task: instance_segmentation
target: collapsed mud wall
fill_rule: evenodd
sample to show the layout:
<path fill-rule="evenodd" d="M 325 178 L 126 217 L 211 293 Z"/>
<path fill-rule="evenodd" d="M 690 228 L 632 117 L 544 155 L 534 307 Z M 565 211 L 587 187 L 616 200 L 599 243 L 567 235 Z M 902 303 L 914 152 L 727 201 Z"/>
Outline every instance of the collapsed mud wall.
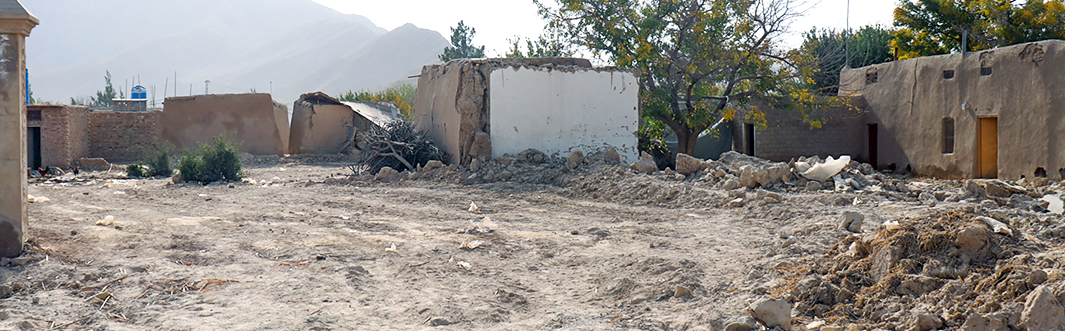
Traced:
<path fill-rule="evenodd" d="M 632 142 L 613 147 L 620 149 L 632 149 L 632 158 L 635 159 L 635 136 L 630 133 L 637 130 L 638 117 L 636 78 L 635 72 L 613 68 L 593 68 L 588 60 L 572 58 L 538 58 L 534 59 L 476 59 L 455 60 L 445 64 L 424 66 L 420 76 L 414 104 L 414 121 L 418 129 L 428 131 L 440 146 L 452 154 L 451 163 L 467 164 L 474 159 L 486 160 L 504 153 L 515 153 L 526 148 L 545 148 L 549 151 L 560 152 L 574 147 L 608 145 L 617 141 L 602 138 L 608 136 L 631 136 Z M 492 113 L 501 114 L 496 119 L 511 127 L 520 126 L 517 134 L 503 130 L 492 133 Z M 504 72 L 521 72 L 529 81 L 516 82 L 506 89 Z M 612 94 L 632 95 L 631 105 L 620 107 L 603 101 L 617 97 Z M 625 123 L 612 123 L 619 112 L 626 119 Z M 599 77 L 589 82 L 576 76 Z M 493 99 L 493 86 L 502 97 Z M 500 107 L 493 110 L 492 100 L 496 100 Z M 617 130 L 628 130 L 628 134 L 617 134 Z M 595 85 L 596 89 L 586 90 L 588 84 Z M 535 128 L 522 135 L 521 129 Z M 609 130 L 606 134 L 599 134 L 598 130 Z M 546 140 L 551 140 L 551 145 L 542 144 Z M 544 134 L 552 130 L 550 138 Z M 564 83 L 574 79 L 570 86 Z M 575 102 L 566 101 L 572 96 Z M 555 120 L 545 120 L 553 115 Z"/>
<path fill-rule="evenodd" d="M 293 154 L 305 153 L 310 154 L 333 154 L 338 153 L 353 140 L 355 135 L 354 114 L 351 108 L 328 96 L 322 92 L 305 94 L 293 104 L 288 153 Z"/>
<path fill-rule="evenodd" d="M 240 143 L 240 151 L 256 155 L 282 155 L 286 151 L 289 132 L 287 113 L 287 107 L 273 101 L 269 93 L 252 94 L 204 95 L 166 98 L 160 122 L 163 139 L 173 144 L 178 148 L 193 148 L 219 135 L 235 135 L 235 142 Z"/>

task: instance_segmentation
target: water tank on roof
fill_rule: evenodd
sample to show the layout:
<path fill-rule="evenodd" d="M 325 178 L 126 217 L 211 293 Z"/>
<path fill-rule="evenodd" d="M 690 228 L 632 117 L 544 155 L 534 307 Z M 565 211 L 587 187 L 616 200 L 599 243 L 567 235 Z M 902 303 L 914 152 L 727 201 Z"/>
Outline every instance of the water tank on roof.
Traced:
<path fill-rule="evenodd" d="M 147 99 L 147 92 L 145 87 L 138 85 L 132 88 L 131 95 L 131 99 L 138 100 Z"/>

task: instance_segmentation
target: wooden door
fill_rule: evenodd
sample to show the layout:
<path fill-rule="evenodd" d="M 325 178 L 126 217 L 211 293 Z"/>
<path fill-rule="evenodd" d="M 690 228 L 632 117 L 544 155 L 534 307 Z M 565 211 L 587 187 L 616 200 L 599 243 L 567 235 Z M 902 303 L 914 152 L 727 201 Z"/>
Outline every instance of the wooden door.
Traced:
<path fill-rule="evenodd" d="M 997 178 L 998 143 L 997 126 L 997 118 L 992 117 L 990 118 L 979 118 L 978 136 L 978 176 L 984 178 Z"/>

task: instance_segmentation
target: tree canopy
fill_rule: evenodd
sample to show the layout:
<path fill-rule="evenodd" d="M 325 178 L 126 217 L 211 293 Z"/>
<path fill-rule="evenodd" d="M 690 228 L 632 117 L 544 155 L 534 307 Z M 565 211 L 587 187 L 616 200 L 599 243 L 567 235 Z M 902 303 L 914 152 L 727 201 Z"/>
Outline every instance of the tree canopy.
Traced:
<path fill-rule="evenodd" d="M 485 46 L 478 47 L 473 45 L 473 39 L 476 33 L 474 28 L 466 26 L 463 21 L 459 21 L 456 27 L 451 28 L 452 33 L 451 40 L 452 46 L 445 48 L 443 53 L 439 55 L 440 61 L 447 62 L 454 59 L 471 58 L 481 58 L 485 57 L 484 52 Z"/>
<path fill-rule="evenodd" d="M 804 110 L 815 108 L 820 101 L 819 95 L 810 91 L 794 52 L 785 51 L 778 47 L 778 40 L 797 13 L 795 0 L 536 0 L 542 16 L 570 42 L 588 50 L 597 57 L 620 67 L 639 69 L 642 107 L 646 120 L 662 121 L 678 136 L 678 151 L 692 155 L 698 135 L 722 118 L 729 119 L 754 98 L 777 107 Z M 746 111 L 747 116 L 759 116 L 759 111 Z"/>
<path fill-rule="evenodd" d="M 505 57 L 512 58 L 558 57 L 569 57 L 574 55 L 575 53 L 567 43 L 563 41 L 556 32 L 550 32 L 540 36 L 536 40 L 525 38 L 525 47 L 526 51 L 522 51 L 521 38 L 517 37 L 507 40 L 511 45 L 510 49 L 505 55 Z"/>
<path fill-rule="evenodd" d="M 1047 39 L 1065 39 L 1065 6 L 1061 0 L 1030 0 L 1023 2 L 1012 0 L 903 0 L 894 12 L 894 23 L 897 29 L 892 34 L 895 39 L 891 44 L 898 48 L 900 59 L 949 53 L 953 51 L 962 51 L 963 36 L 967 35 L 965 51 L 975 51 Z"/>
<path fill-rule="evenodd" d="M 846 65 L 852 68 L 857 68 L 889 61 L 894 57 L 890 44 L 893 39 L 890 30 L 877 26 L 865 26 L 856 31 L 850 30 L 838 31 L 830 29 L 814 29 L 803 34 L 803 43 L 799 49 L 800 53 L 810 56 L 816 68 L 811 74 L 817 89 L 823 93 L 834 94 L 838 91 L 839 78 L 841 69 Z"/>

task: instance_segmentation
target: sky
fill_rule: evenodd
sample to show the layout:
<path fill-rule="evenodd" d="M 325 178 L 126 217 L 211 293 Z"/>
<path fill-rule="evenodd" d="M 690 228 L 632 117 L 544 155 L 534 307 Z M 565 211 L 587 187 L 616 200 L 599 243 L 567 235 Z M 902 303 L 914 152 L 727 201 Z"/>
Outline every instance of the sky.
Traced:
<path fill-rule="evenodd" d="M 437 31 L 446 38 L 450 38 L 450 29 L 460 20 L 476 29 L 474 44 L 486 46 L 486 56 L 500 56 L 509 49 L 508 38 L 513 39 L 517 36 L 534 38 L 541 33 L 544 23 L 537 13 L 537 8 L 530 0 L 322 0 L 312 0 L 318 3 L 332 8 L 342 13 L 363 15 L 384 29 L 391 30 L 409 22 L 419 27 Z M 804 16 L 796 20 L 792 25 L 791 33 L 783 40 L 787 45 L 793 47 L 801 43 L 801 32 L 808 31 L 814 26 L 841 29 L 846 26 L 847 0 L 807 0 Z M 850 25 L 854 27 L 877 24 L 890 26 L 896 0 L 850 0 Z"/>

